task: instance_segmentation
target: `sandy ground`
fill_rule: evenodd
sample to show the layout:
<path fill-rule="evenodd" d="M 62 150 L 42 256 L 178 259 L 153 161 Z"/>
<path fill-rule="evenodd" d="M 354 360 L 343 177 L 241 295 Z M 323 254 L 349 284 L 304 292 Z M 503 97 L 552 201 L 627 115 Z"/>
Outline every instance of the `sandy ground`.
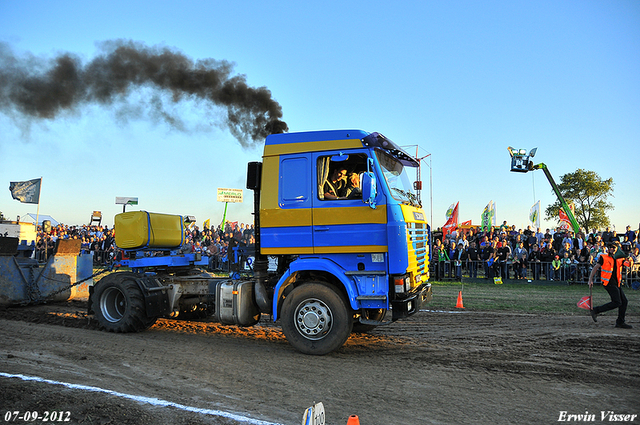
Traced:
<path fill-rule="evenodd" d="M 265 319 L 251 329 L 206 322 L 188 322 L 162 319 L 150 330 L 136 334 L 112 334 L 95 330 L 95 323 L 86 315 L 84 302 L 76 301 L 28 307 L 0 309 L 0 421 L 8 411 L 66 411 L 71 424 L 236 424 L 253 423 L 300 424 L 305 408 L 320 400 L 324 405 L 328 424 L 346 424 L 350 414 L 358 414 L 361 425 L 416 424 L 555 424 L 563 415 L 594 414 L 594 423 L 602 423 L 601 412 L 640 415 L 640 324 L 637 316 L 627 318 L 634 330 L 615 329 L 613 315 L 601 316 L 596 324 L 587 316 L 501 314 L 460 310 L 452 313 L 424 311 L 407 320 L 381 327 L 368 334 L 354 334 L 338 352 L 322 357 L 301 355 L 288 345 L 280 329 Z M 100 388 L 124 394 L 154 398 L 186 406 L 208 409 L 206 413 L 190 412 L 177 407 L 163 407 L 110 394 L 21 379 L 15 375 L 38 377 L 53 381 Z"/>

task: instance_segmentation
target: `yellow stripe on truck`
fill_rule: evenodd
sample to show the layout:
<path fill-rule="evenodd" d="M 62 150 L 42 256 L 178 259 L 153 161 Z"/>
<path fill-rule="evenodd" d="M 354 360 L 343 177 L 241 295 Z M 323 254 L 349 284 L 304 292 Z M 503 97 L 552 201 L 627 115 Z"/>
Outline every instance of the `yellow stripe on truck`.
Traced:
<path fill-rule="evenodd" d="M 265 146 L 264 151 L 264 157 L 275 156 L 286 154 L 310 152 L 317 152 L 321 151 L 360 148 L 364 146 L 360 139 L 346 139 L 344 140 L 323 141 L 311 142 L 304 142 L 283 144 L 269 145 Z"/>

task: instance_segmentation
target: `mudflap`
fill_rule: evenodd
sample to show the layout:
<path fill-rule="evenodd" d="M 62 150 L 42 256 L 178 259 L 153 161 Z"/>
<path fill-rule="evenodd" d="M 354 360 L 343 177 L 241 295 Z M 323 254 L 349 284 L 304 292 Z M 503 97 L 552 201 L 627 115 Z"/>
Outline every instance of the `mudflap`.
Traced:
<path fill-rule="evenodd" d="M 153 276 L 142 276 L 136 280 L 143 294 L 146 312 L 147 317 L 159 317 L 167 315 L 172 312 L 169 301 L 169 297 L 166 289 L 159 289 L 163 286 Z"/>

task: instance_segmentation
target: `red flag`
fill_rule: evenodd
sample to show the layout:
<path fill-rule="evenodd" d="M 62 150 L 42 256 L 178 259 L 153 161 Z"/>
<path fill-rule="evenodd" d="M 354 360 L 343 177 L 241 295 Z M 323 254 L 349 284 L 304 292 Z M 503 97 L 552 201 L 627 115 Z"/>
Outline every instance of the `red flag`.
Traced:
<path fill-rule="evenodd" d="M 445 237 L 454 230 L 458 227 L 458 207 L 459 201 L 455 206 L 451 215 L 443 227 L 443 234 Z"/>
<path fill-rule="evenodd" d="M 561 222 L 562 227 L 564 227 L 569 228 L 569 227 L 571 223 L 569 218 L 567 212 L 565 212 L 564 208 L 561 207 L 559 210 L 559 219 Z M 575 214 L 575 207 L 573 203 L 569 204 L 569 208 L 571 211 L 574 216 Z M 566 223 L 566 225 L 563 224 Z"/>
<path fill-rule="evenodd" d="M 577 304 L 577 306 L 584 309 L 591 310 L 591 296 L 584 296 Z"/>
<path fill-rule="evenodd" d="M 565 212 L 561 207 L 559 210 L 559 219 L 562 221 L 569 223 L 570 221 L 567 214 Z"/>

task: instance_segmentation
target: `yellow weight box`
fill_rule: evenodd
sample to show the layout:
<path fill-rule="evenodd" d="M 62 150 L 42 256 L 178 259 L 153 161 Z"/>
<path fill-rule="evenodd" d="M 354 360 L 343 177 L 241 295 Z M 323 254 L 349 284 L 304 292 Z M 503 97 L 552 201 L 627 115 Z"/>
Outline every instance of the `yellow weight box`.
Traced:
<path fill-rule="evenodd" d="M 175 248 L 181 246 L 183 239 L 183 221 L 182 216 L 156 213 L 151 213 L 144 211 L 133 211 L 115 215 L 115 221 L 116 245 L 122 249 L 155 248 Z"/>

